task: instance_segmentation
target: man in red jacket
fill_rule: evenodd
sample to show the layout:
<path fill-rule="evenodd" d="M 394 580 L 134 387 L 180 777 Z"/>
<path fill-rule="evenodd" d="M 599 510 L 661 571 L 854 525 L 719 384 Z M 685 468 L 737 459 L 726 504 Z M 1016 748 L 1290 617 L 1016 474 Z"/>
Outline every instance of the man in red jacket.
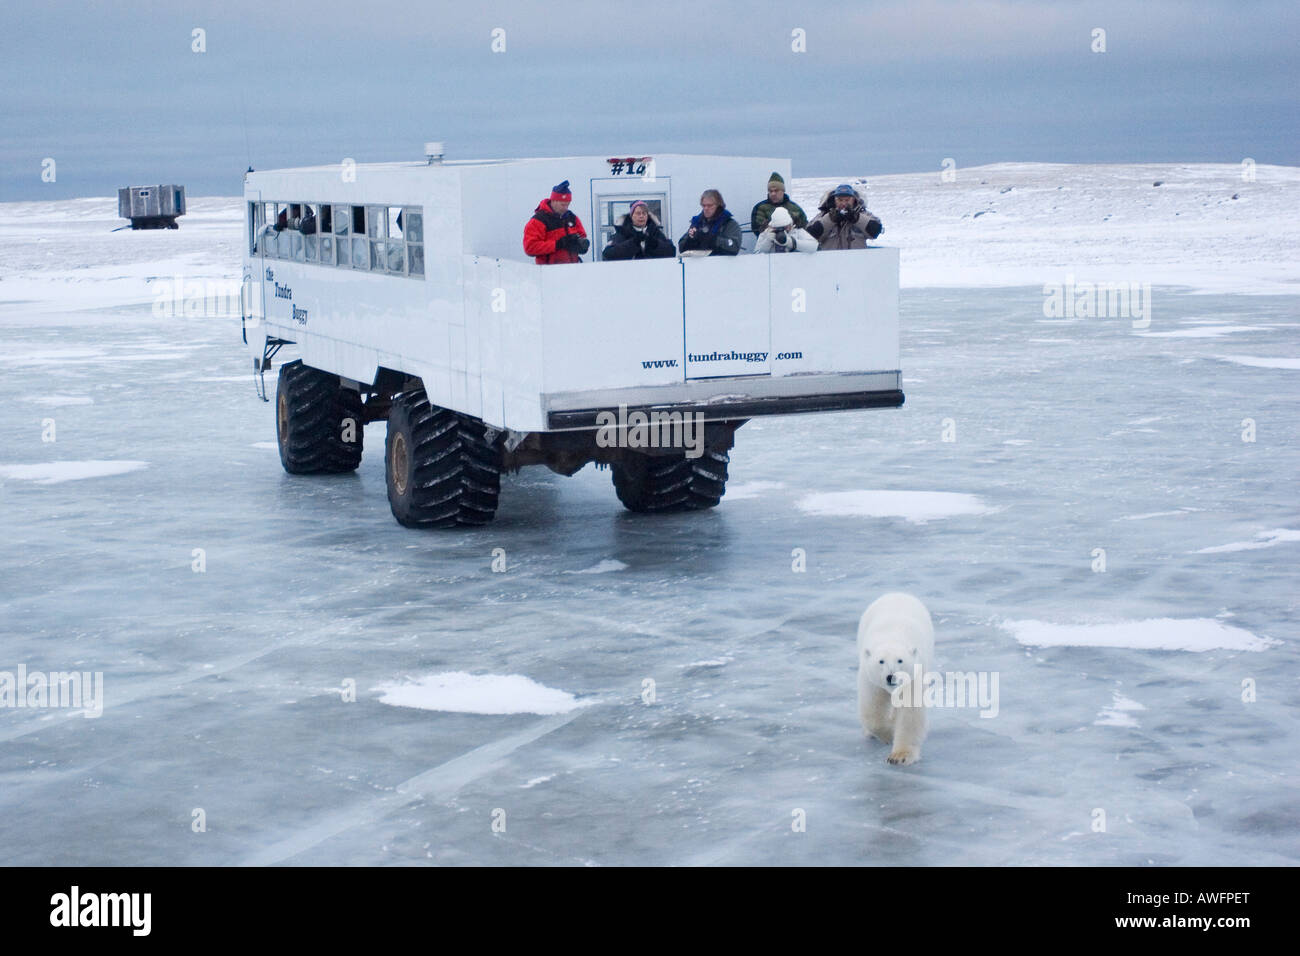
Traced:
<path fill-rule="evenodd" d="M 589 249 L 589 242 L 584 227 L 576 215 L 569 211 L 571 196 L 569 182 L 565 180 L 553 188 L 549 198 L 541 201 L 525 227 L 523 235 L 523 246 L 525 253 L 534 257 L 537 264 L 575 263 Z"/>

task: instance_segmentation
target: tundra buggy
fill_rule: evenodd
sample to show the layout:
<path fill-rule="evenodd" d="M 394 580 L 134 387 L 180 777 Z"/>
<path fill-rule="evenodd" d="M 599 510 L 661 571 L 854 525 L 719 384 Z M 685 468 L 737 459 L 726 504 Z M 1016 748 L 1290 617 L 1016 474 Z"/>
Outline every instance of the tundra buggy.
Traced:
<path fill-rule="evenodd" d="M 884 247 L 810 254 L 753 255 L 747 210 L 774 170 L 790 179 L 789 160 L 690 155 L 443 161 L 435 143 L 426 162 L 337 165 L 247 173 L 244 182 L 246 221 L 242 296 L 243 332 L 264 401 L 264 375 L 283 346 L 295 346 L 298 359 L 280 366 L 275 408 L 279 451 L 284 470 L 296 474 L 355 471 L 363 457 L 363 424 L 386 419 L 385 467 L 391 511 L 401 524 L 418 527 L 485 524 L 496 512 L 502 472 L 538 463 L 570 476 L 589 462 L 610 468 L 618 500 L 635 512 L 709 509 L 723 498 L 735 430 L 755 416 L 900 406 L 897 249 Z M 644 200 L 673 240 L 686 231 L 705 188 L 718 188 L 740 219 L 747 249 L 739 255 L 601 262 L 607 238 L 634 200 Z M 572 182 L 572 210 L 585 226 L 591 245 L 578 264 L 540 267 L 522 252 L 522 229 L 541 200 L 563 179 Z"/>

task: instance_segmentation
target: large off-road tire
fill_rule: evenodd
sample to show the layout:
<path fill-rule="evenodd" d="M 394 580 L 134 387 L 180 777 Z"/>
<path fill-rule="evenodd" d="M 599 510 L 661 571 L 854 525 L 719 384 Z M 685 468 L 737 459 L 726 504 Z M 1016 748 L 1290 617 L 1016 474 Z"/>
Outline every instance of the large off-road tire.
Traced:
<path fill-rule="evenodd" d="M 611 464 L 613 483 L 619 499 L 625 507 L 634 512 L 665 512 L 707 509 L 716 506 L 724 495 L 728 472 L 728 453 L 705 450 L 699 458 L 689 458 L 684 453 L 666 456 L 630 455 L 625 464 Z"/>
<path fill-rule="evenodd" d="M 362 400 L 359 392 L 343 387 L 338 377 L 294 361 L 280 367 L 276 404 L 278 446 L 283 467 L 291 474 L 342 473 L 356 470 L 362 459 L 364 429 Z"/>
<path fill-rule="evenodd" d="M 502 457 L 501 448 L 485 439 L 486 427 L 481 421 L 430 404 L 422 390 L 395 396 L 389 414 L 386 447 L 387 488 L 391 509 L 398 522 L 409 527 L 448 527 L 485 524 L 493 520 L 498 502 Z"/>

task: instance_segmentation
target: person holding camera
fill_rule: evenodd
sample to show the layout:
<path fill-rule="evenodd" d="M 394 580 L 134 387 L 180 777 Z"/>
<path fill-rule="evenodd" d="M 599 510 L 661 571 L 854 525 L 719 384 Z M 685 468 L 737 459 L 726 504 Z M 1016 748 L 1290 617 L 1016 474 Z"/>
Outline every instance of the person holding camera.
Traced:
<path fill-rule="evenodd" d="M 818 241 L 820 250 L 861 249 L 866 248 L 868 239 L 876 239 L 883 231 L 882 221 L 868 210 L 860 194 L 848 184 L 842 184 L 826 193 L 819 207 L 820 213 L 808 227 L 808 233 Z"/>
<path fill-rule="evenodd" d="M 672 257 L 677 254 L 672 240 L 664 234 L 658 220 L 650 211 L 646 202 L 638 200 L 633 203 L 628 213 L 622 216 L 601 256 L 604 261 Z"/>
<path fill-rule="evenodd" d="M 754 253 L 770 253 L 797 252 L 812 253 L 818 250 L 818 241 L 806 231 L 796 225 L 790 213 L 784 208 L 778 207 L 773 211 L 768 225 L 756 240 Z"/>
<path fill-rule="evenodd" d="M 701 212 L 692 218 L 689 228 L 678 241 L 678 252 L 696 255 L 737 255 L 741 248 L 741 232 L 739 224 L 727 209 L 719 191 L 715 189 L 706 189 L 700 198 Z"/>
<path fill-rule="evenodd" d="M 572 199 L 568 179 L 553 187 L 549 198 L 539 202 L 533 216 L 525 226 L 523 236 L 523 250 L 539 264 L 577 263 L 588 250 L 590 243 L 580 219 L 568 209 Z"/>

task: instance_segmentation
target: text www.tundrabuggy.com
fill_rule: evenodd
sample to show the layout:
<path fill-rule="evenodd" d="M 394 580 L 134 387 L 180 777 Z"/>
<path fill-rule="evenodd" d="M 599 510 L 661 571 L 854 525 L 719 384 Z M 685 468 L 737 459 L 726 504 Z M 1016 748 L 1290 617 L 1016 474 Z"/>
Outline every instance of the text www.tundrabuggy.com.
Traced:
<path fill-rule="evenodd" d="M 1245 916 L 1233 917 L 1187 917 L 1172 915 L 1163 917 L 1149 916 L 1114 917 L 1116 927 L 1169 928 L 1200 929 L 1207 932 L 1211 927 L 1220 927 L 1233 928 L 1250 927 L 1250 918 Z"/>

